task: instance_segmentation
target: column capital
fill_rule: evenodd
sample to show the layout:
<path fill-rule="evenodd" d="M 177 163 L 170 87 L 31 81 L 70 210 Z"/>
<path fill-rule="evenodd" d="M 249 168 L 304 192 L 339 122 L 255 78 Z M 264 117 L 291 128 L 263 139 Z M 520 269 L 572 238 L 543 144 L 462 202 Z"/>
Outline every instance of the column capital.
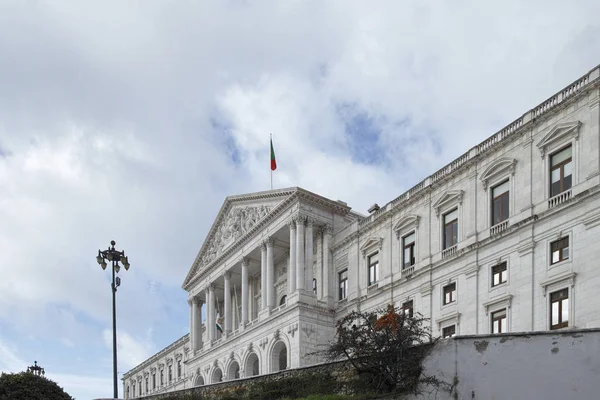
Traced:
<path fill-rule="evenodd" d="M 214 283 L 210 283 L 208 286 L 208 290 L 211 292 L 213 292 L 215 290 L 216 286 Z"/>
<path fill-rule="evenodd" d="M 326 224 L 322 226 L 320 230 L 321 230 L 323 234 L 333 234 L 333 226 L 330 224 Z"/>
<path fill-rule="evenodd" d="M 263 242 L 265 243 L 267 247 L 273 247 L 274 243 L 274 239 L 271 237 L 267 237 L 267 239 Z"/>
<path fill-rule="evenodd" d="M 298 214 L 293 217 L 293 221 L 296 223 L 296 227 L 297 226 L 301 225 L 304 226 L 306 221 L 306 216 L 305 216 L 301 214 Z"/>
<path fill-rule="evenodd" d="M 226 280 L 230 280 L 231 276 L 231 272 L 229 271 L 225 271 L 223 274 L 224 279 Z"/>
<path fill-rule="evenodd" d="M 296 230 L 296 222 L 295 217 L 292 217 L 288 222 L 289 229 L 292 230 Z"/>
<path fill-rule="evenodd" d="M 246 266 L 245 267 L 249 266 L 250 259 L 248 257 L 244 256 L 243 258 L 242 256 L 241 262 L 242 266 Z"/>
<path fill-rule="evenodd" d="M 311 228 L 312 228 L 315 222 L 316 222 L 314 218 L 307 217 L 306 220 L 306 225 Z"/>
<path fill-rule="evenodd" d="M 262 241 L 260 246 L 261 250 L 262 251 L 266 251 L 266 242 L 264 241 Z"/>
<path fill-rule="evenodd" d="M 193 303 L 194 301 L 197 305 L 201 306 L 204 302 L 199 296 L 195 296 L 193 299 Z"/>

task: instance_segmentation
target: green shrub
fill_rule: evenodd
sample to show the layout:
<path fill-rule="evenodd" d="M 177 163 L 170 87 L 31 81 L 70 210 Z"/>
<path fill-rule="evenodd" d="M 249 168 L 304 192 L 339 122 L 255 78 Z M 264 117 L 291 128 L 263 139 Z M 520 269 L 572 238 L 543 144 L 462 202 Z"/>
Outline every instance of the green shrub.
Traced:
<path fill-rule="evenodd" d="M 0 399 L 5 400 L 73 400 L 73 398 L 64 391 L 58 384 L 51 380 L 31 373 L 21 372 L 23 373 L 9 374 L 2 373 L 0 376 Z"/>

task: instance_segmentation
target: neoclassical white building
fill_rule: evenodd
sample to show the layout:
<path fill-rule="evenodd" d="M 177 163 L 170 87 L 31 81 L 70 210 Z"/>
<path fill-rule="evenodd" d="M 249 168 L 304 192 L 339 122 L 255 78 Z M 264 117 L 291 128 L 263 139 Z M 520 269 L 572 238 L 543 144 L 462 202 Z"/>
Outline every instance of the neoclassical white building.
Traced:
<path fill-rule="evenodd" d="M 320 360 L 307 355 L 333 339 L 335 321 L 352 309 L 370 310 L 391 303 L 429 318 L 433 334 L 443 336 L 600 327 L 600 193 L 600 67 L 596 68 L 381 208 L 375 204 L 366 216 L 353 211 L 344 201 L 331 200 L 297 187 L 227 197 L 182 286 L 189 293 L 190 333 L 123 375 L 125 398 L 176 390 L 314 364 Z"/>

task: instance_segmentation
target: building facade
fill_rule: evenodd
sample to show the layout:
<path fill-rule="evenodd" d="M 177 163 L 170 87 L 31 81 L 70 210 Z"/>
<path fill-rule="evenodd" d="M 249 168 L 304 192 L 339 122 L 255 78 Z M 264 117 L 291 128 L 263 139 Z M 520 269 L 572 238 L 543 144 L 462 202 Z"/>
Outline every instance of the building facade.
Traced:
<path fill-rule="evenodd" d="M 331 200 L 297 187 L 227 197 L 182 286 L 189 293 L 190 333 L 123 375 L 125 398 L 131 398 L 309 365 L 321 361 L 312 353 L 333 339 L 336 320 L 351 310 L 372 310 L 392 303 L 410 313 L 417 312 L 428 318 L 433 335 L 443 336 L 600 327 L 600 304 L 596 301 L 600 283 L 600 119 L 600 67 L 596 68 L 383 207 L 373 206 L 367 216 L 354 212 L 345 202 Z"/>

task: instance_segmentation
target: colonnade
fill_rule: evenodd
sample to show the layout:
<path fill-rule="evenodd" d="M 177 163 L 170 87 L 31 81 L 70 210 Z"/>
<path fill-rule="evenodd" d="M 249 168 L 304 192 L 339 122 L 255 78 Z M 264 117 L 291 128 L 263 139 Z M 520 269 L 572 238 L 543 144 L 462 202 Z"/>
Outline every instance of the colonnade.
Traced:
<path fill-rule="evenodd" d="M 289 253 L 287 283 L 288 294 L 293 294 L 297 292 L 312 293 L 314 245 L 313 241 L 315 220 L 302 216 L 297 216 L 288 221 L 289 231 Z M 213 281 L 202 290 L 204 297 L 199 294 L 189 299 L 190 309 L 190 337 L 193 353 L 203 348 L 202 328 L 202 306 L 206 303 L 206 314 L 205 318 L 207 337 L 208 342 L 212 343 L 217 337 L 216 322 L 216 313 L 215 282 Z M 249 283 L 252 278 L 249 276 L 250 250 L 241 259 L 240 263 L 223 272 L 222 276 L 224 285 L 224 320 L 223 333 L 227 336 L 232 332 L 231 273 L 234 268 L 241 268 L 241 311 L 240 328 L 244 329 L 250 320 L 249 304 L 250 298 Z M 271 310 L 277 306 L 276 297 L 274 255 L 274 238 L 270 235 L 260 242 L 260 267 L 261 296 L 260 311 Z M 322 225 L 319 237 L 324 239 L 322 245 L 324 257 L 322 279 L 322 292 L 320 298 L 328 299 L 330 295 L 329 290 L 329 282 L 330 260 L 329 249 L 332 233 L 331 225 Z"/>

